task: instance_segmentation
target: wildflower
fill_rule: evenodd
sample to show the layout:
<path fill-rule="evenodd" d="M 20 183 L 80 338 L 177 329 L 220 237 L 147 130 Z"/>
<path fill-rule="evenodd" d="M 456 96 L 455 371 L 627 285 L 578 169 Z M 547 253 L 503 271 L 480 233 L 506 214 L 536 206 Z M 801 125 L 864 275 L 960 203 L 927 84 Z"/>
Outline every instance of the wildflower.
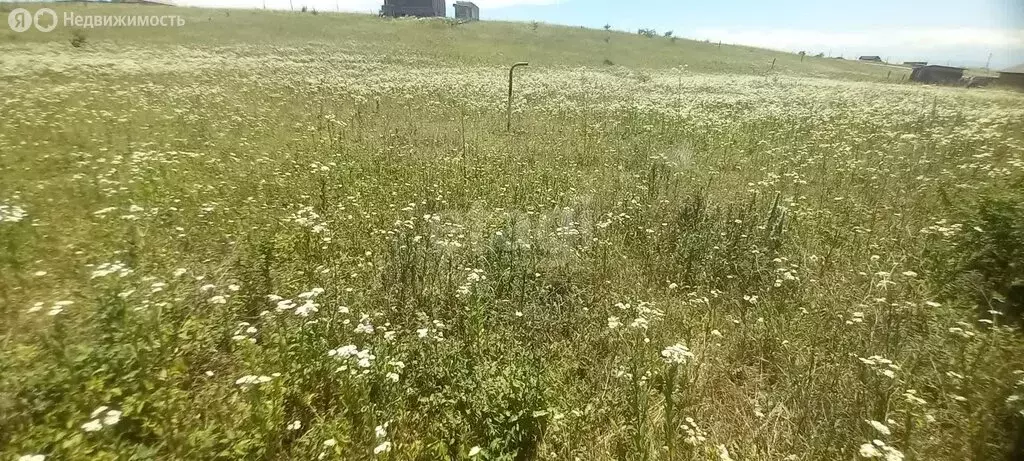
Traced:
<path fill-rule="evenodd" d="M 172 274 L 174 278 L 177 278 L 183 275 L 187 272 L 187 269 L 183 268 L 178 268 Z"/>
<path fill-rule="evenodd" d="M 378 454 L 390 452 L 392 445 L 390 441 L 385 441 L 374 448 L 374 454 Z"/>
<path fill-rule="evenodd" d="M 677 345 L 670 346 L 664 349 L 661 353 L 664 361 L 669 364 L 680 365 L 686 364 L 687 360 L 694 358 L 694 354 L 685 346 L 681 344 L 675 344 Z"/>
<path fill-rule="evenodd" d="M 13 223 L 22 221 L 27 215 L 24 209 L 18 206 L 0 204 L 0 223 L 5 222 L 9 222 Z"/>
<path fill-rule="evenodd" d="M 878 421 L 872 420 L 866 420 L 867 423 L 872 426 L 875 430 L 884 435 L 891 435 L 890 429 L 882 423 Z"/>
<path fill-rule="evenodd" d="M 607 321 L 608 328 L 611 329 L 616 329 L 622 326 L 622 324 L 619 319 L 619 317 L 614 316 L 610 316 Z"/>
<path fill-rule="evenodd" d="M 717 446 L 720 461 L 733 461 L 725 445 L 721 444 Z"/>
<path fill-rule="evenodd" d="M 337 443 L 335 439 L 328 439 L 324 441 L 323 444 L 326 447 L 334 447 Z"/>
<path fill-rule="evenodd" d="M 372 334 L 374 331 L 374 326 L 367 322 L 363 322 L 358 325 L 354 330 L 355 333 L 368 334 Z"/>
<path fill-rule="evenodd" d="M 859 453 L 861 457 L 868 458 L 881 457 L 882 453 L 871 443 L 865 443 L 860 446 Z"/>
<path fill-rule="evenodd" d="M 400 375 L 394 372 L 389 372 L 386 374 L 386 378 L 392 381 L 397 383 L 400 379 Z"/>
<path fill-rule="evenodd" d="M 308 317 L 312 313 L 318 312 L 318 304 L 317 304 L 310 300 L 306 300 L 304 304 L 298 307 L 294 311 L 296 315 L 303 317 Z"/>
<path fill-rule="evenodd" d="M 903 396 L 908 403 L 915 405 L 925 405 L 926 401 L 916 395 L 916 390 L 912 389 L 908 389 L 907 391 L 903 393 Z"/>
<path fill-rule="evenodd" d="M 120 420 L 122 412 L 117 410 L 109 410 L 102 420 L 103 425 L 108 426 L 117 424 Z"/>
<path fill-rule="evenodd" d="M 266 376 L 246 375 L 236 380 L 234 384 L 244 387 L 252 385 L 264 384 L 272 380 L 272 377 Z"/>
<path fill-rule="evenodd" d="M 216 295 L 208 299 L 208 302 L 212 304 L 226 304 L 228 299 L 224 296 L 220 295 Z"/>
<path fill-rule="evenodd" d="M 474 457 L 478 455 L 482 450 L 479 446 L 474 446 L 469 450 L 468 455 L 470 457 Z"/>
<path fill-rule="evenodd" d="M 29 455 L 23 455 L 18 458 L 18 461 L 45 461 L 46 456 L 41 454 L 31 454 Z"/>
<path fill-rule="evenodd" d="M 91 275 L 90 279 L 105 277 L 111 275 L 115 275 L 123 278 L 133 273 L 133 270 L 129 268 L 121 262 L 117 261 L 112 263 L 105 263 L 101 264 L 94 269 Z"/>
<path fill-rule="evenodd" d="M 296 420 L 287 425 L 287 429 L 293 431 L 301 429 L 302 424 L 300 420 Z"/>
<path fill-rule="evenodd" d="M 686 435 L 684 439 L 685 442 L 693 446 L 698 445 L 706 441 L 706 435 L 701 428 L 697 425 L 692 417 L 686 417 L 680 427 Z"/>
<path fill-rule="evenodd" d="M 313 298 L 323 293 L 325 290 L 322 288 L 317 287 L 310 290 L 311 291 L 304 292 L 299 294 L 298 297 L 304 299 L 308 299 Z"/>
<path fill-rule="evenodd" d="M 81 425 L 81 429 L 87 432 L 95 432 L 101 430 L 103 427 L 102 423 L 97 419 L 93 419 Z"/>
<path fill-rule="evenodd" d="M 375 436 L 378 438 L 383 438 L 387 436 L 386 428 L 390 424 L 386 422 L 385 424 L 379 425 L 375 427 Z"/>

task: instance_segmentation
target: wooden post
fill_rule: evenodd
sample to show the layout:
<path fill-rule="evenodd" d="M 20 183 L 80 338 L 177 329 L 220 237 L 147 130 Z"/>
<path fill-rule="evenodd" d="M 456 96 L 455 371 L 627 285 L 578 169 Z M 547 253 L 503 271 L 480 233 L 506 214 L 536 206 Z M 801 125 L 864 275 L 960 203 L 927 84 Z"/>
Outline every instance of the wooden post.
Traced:
<path fill-rule="evenodd" d="M 510 133 L 511 127 L 511 115 L 512 109 L 513 87 L 513 75 L 514 71 L 517 67 L 526 66 L 530 65 L 526 62 L 520 62 L 515 64 L 510 68 L 509 75 L 508 97 L 507 108 L 507 124 L 506 131 Z"/>
<path fill-rule="evenodd" d="M 776 60 L 774 57 L 771 65 L 770 70 L 770 71 L 774 69 L 774 66 L 776 62 Z"/>

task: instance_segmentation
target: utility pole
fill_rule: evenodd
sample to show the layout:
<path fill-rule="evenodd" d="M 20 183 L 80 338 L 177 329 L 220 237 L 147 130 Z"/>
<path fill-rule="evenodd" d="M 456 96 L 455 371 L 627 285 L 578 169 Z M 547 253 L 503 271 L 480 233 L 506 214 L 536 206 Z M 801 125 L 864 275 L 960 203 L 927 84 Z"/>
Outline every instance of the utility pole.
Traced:
<path fill-rule="evenodd" d="M 985 70 L 988 71 L 990 70 L 990 64 L 991 58 L 993 54 L 991 53 L 990 53 L 986 62 Z"/>

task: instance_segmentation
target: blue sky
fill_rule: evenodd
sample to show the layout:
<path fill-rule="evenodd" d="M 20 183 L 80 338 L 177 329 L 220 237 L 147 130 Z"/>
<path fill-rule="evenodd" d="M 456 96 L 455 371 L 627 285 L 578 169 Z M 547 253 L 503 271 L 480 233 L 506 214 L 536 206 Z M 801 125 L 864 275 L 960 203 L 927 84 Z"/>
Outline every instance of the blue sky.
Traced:
<path fill-rule="evenodd" d="M 792 51 L 822 52 L 836 56 L 879 55 L 892 61 L 917 60 L 966 65 L 984 65 L 991 52 L 991 67 L 998 68 L 1024 63 L 1024 0 L 866 0 L 839 2 L 828 0 L 794 0 L 772 1 L 748 0 L 693 1 L 677 0 L 635 0 L 627 2 L 608 0 L 474 0 L 480 6 L 482 19 L 544 22 L 597 28 L 609 23 L 614 29 L 634 32 L 639 28 L 653 28 L 660 32 L 671 30 L 681 37 L 750 45 Z M 376 12 L 382 0 L 290 0 L 296 9 L 304 5 L 321 10 Z M 261 7 L 264 0 L 177 0 L 181 4 L 205 6 Z M 265 0 L 269 8 L 289 9 L 289 0 Z"/>

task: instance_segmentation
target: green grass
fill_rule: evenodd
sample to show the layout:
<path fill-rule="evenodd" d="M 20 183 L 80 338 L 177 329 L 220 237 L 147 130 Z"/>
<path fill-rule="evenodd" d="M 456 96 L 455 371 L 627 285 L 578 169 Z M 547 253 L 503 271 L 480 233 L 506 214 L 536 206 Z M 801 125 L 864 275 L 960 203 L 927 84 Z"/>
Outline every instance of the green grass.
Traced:
<path fill-rule="evenodd" d="M 77 5 L 58 8 L 117 14 L 180 13 L 188 24 L 181 28 L 88 29 L 76 48 L 70 30 L 6 35 L 0 40 L 0 124 L 0 457 L 46 454 L 52 459 L 404 459 L 851 460 L 874 454 L 912 460 L 998 459 L 1008 456 L 1021 425 L 1024 343 L 1019 328 L 1024 212 L 1024 96 L 1000 90 L 929 87 L 888 80 L 879 66 L 658 38 L 552 26 L 485 22 L 452 27 L 440 21 L 389 21 L 370 16 Z M 518 75 L 512 133 L 504 132 L 507 63 L 531 61 Z"/>
<path fill-rule="evenodd" d="M 910 70 L 835 59 L 806 57 L 802 60 L 795 54 L 748 47 L 680 39 L 674 41 L 664 37 L 646 38 L 633 33 L 597 30 L 555 25 L 486 21 L 458 25 L 438 20 L 387 20 L 364 14 L 310 13 L 158 7 L 142 9 L 128 5 L 84 3 L 55 7 L 61 18 L 66 10 L 81 15 L 119 15 L 140 12 L 144 14 L 175 15 L 183 17 L 188 26 L 163 28 L 120 28 L 90 29 L 88 35 L 92 41 L 123 45 L 143 43 L 150 47 L 211 46 L 221 47 L 258 45 L 320 47 L 353 52 L 367 52 L 399 59 L 409 56 L 450 65 L 505 65 L 522 60 L 546 67 L 601 66 L 605 59 L 620 66 L 659 69 L 687 66 L 690 71 L 765 75 L 775 59 L 774 72 L 793 75 L 831 77 L 864 80 L 886 80 L 891 69 L 894 81 Z M 46 34 L 33 30 L 19 34 L 5 28 L 3 40 L 11 44 L 50 43 L 57 36 L 70 38 L 71 30 L 60 25 L 56 31 Z"/>

